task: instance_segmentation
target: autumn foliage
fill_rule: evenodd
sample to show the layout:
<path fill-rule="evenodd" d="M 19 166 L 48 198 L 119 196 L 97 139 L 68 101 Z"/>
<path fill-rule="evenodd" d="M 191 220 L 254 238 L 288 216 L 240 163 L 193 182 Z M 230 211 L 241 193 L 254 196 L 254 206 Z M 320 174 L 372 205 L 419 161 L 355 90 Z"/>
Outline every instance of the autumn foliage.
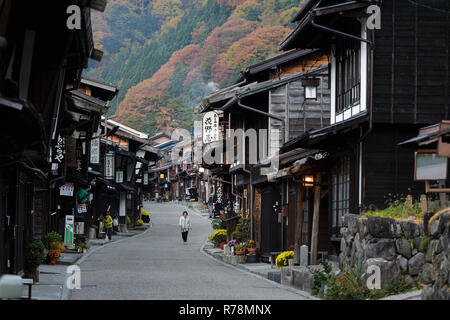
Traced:
<path fill-rule="evenodd" d="M 118 110 L 113 110 L 118 115 L 117 119 L 133 127 L 152 133 L 160 129 L 168 131 L 175 126 L 190 126 L 197 106 L 202 97 L 212 92 L 212 88 L 223 87 L 232 83 L 242 68 L 261 61 L 276 54 L 279 44 L 292 30 L 290 19 L 299 9 L 304 0 L 168 0 L 110 0 L 104 14 L 93 11 L 93 27 L 95 44 L 105 52 L 102 64 L 92 66 L 87 75 L 120 85 Z"/>

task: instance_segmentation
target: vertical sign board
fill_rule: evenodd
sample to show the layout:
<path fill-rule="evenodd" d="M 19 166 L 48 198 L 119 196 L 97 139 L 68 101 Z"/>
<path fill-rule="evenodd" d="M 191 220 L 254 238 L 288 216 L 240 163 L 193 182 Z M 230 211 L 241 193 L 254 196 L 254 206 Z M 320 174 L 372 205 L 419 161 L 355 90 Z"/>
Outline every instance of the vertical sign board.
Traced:
<path fill-rule="evenodd" d="M 60 187 L 60 195 L 63 196 L 68 196 L 72 197 L 74 193 L 74 184 L 72 183 L 66 183 Z"/>
<path fill-rule="evenodd" d="M 100 156 L 100 139 L 98 138 L 91 140 L 90 149 L 90 163 L 95 164 L 99 164 Z"/>
<path fill-rule="evenodd" d="M 219 140 L 219 116 L 216 112 L 212 111 L 208 112 L 207 112 L 203 115 L 202 124 L 202 133 L 203 143 L 206 144 L 215 141 Z"/>
<path fill-rule="evenodd" d="M 74 216 L 72 215 L 66 215 L 65 220 L 65 228 L 64 245 L 67 247 L 73 247 L 74 245 L 74 236 L 73 238 L 74 232 Z"/>
<path fill-rule="evenodd" d="M 121 171 L 117 170 L 119 171 L 116 171 L 116 183 L 123 183 L 123 174 L 124 172 L 120 170 Z"/>
<path fill-rule="evenodd" d="M 114 160 L 115 156 L 114 153 L 107 153 L 106 155 L 105 153 L 104 175 L 105 179 L 108 179 L 113 180 L 115 177 L 115 165 Z"/>
<path fill-rule="evenodd" d="M 148 174 L 146 171 L 143 175 L 143 183 L 144 185 L 148 185 Z"/>

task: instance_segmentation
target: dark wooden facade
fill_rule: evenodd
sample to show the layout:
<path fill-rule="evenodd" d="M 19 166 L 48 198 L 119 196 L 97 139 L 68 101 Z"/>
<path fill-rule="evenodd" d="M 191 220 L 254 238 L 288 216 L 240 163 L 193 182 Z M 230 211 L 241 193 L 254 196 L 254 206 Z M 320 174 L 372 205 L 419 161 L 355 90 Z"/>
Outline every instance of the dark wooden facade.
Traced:
<path fill-rule="evenodd" d="M 388 200 L 409 194 L 416 196 L 424 192 L 424 185 L 415 183 L 413 175 L 414 155 L 411 150 L 401 149 L 397 144 L 414 135 L 419 127 L 434 123 L 449 116 L 449 65 L 450 3 L 444 0 L 427 2 L 426 6 L 406 0 L 375 2 L 359 1 L 353 2 L 325 0 L 310 0 L 294 19 L 299 24 L 294 31 L 280 46 L 285 50 L 293 48 L 306 49 L 319 48 L 330 53 L 330 67 L 332 95 L 331 106 L 332 119 L 331 125 L 308 133 L 284 145 L 284 152 L 299 147 L 326 151 L 328 161 L 319 168 L 328 183 L 328 214 L 329 236 L 332 245 L 330 251 L 338 252 L 339 228 L 343 220 L 334 217 L 334 204 L 341 205 L 338 215 L 349 213 L 362 213 L 370 207 L 385 208 Z M 349 51 L 357 53 L 358 81 L 351 90 L 355 102 L 339 110 L 339 78 L 345 73 L 339 73 L 339 63 L 345 62 Z M 371 4 L 379 4 L 381 11 L 381 29 L 370 30 L 366 26 L 366 7 Z M 338 181 L 337 185 L 342 186 L 339 179 L 346 180 L 342 193 L 346 195 L 343 204 L 333 193 L 333 181 Z M 344 175 L 339 175 L 340 163 L 347 162 Z M 311 170 L 305 174 L 314 174 L 318 171 Z M 324 221 L 320 215 L 320 225 Z"/>

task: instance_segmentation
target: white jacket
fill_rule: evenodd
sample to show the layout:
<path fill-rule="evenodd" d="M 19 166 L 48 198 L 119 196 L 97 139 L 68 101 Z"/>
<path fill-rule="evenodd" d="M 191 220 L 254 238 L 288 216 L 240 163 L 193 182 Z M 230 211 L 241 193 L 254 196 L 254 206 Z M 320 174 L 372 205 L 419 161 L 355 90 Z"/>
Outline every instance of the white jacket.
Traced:
<path fill-rule="evenodd" d="M 191 228 L 191 223 L 189 217 L 187 217 L 181 216 L 179 220 L 179 225 L 182 230 L 187 230 Z"/>

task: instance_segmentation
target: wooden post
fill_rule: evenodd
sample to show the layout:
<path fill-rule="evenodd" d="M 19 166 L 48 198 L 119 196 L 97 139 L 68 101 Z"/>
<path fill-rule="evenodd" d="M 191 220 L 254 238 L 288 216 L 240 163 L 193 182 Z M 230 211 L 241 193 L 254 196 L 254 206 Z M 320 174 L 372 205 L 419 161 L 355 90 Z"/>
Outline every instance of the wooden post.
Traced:
<path fill-rule="evenodd" d="M 304 210 L 305 204 L 304 199 L 305 197 L 304 192 L 304 188 L 302 187 L 298 189 L 297 190 L 297 207 L 296 218 L 295 241 L 295 263 L 299 264 L 300 262 L 300 248 L 302 244 L 302 230 L 304 219 Z"/>
<path fill-rule="evenodd" d="M 428 211 L 427 198 L 427 196 L 423 194 L 421 195 L 420 196 L 421 209 L 423 213 L 424 211 L 424 213 Z"/>
<path fill-rule="evenodd" d="M 319 219 L 320 211 L 321 189 L 320 182 L 321 184 L 321 173 L 317 173 L 314 181 L 315 185 L 314 190 L 314 203 L 313 220 L 312 224 L 311 247 L 311 265 L 317 265 L 318 243 Z"/>

